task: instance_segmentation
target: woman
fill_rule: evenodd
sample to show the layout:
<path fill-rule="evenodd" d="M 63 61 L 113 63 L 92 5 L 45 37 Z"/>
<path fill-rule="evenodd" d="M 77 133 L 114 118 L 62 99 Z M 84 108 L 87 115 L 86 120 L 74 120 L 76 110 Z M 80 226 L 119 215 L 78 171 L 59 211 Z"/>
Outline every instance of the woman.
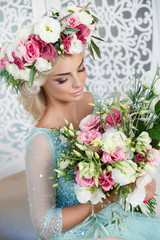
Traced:
<path fill-rule="evenodd" d="M 14 86 L 20 87 L 20 99 L 25 109 L 30 113 L 37 122 L 30 135 L 27 141 L 26 152 L 26 170 L 30 207 L 32 220 L 37 233 L 40 239 L 70 239 L 83 238 L 91 225 L 81 227 L 81 223 L 92 214 L 92 207 L 91 203 L 81 204 L 77 200 L 73 189 L 75 184 L 70 182 L 62 185 L 57 189 L 53 188 L 54 181 L 49 179 L 53 170 L 57 165 L 57 161 L 59 157 L 60 153 L 64 152 L 66 147 L 62 144 L 60 139 L 52 128 L 58 128 L 64 126 L 66 118 L 77 130 L 80 120 L 95 110 L 88 104 L 97 101 L 90 92 L 84 92 L 85 81 L 87 76 L 84 64 L 84 46 L 89 43 L 95 28 L 93 17 L 84 8 L 72 6 L 65 12 L 57 14 L 58 20 L 51 18 L 53 20 L 51 24 L 48 18 L 44 17 L 39 23 L 34 25 L 32 31 L 27 27 L 28 35 L 20 34 L 22 42 L 18 42 L 13 52 L 13 45 L 6 48 L 10 49 L 11 55 L 4 49 L 2 51 L 6 59 L 6 64 L 4 68 L 14 77 L 17 81 Z M 128 240 L 138 239 L 139 240 L 159 239 L 160 233 L 158 220 L 145 217 L 138 214 L 134 216 L 127 212 L 128 218 L 124 220 L 127 228 L 120 233 L 117 228 L 113 235 L 118 237 L 122 237 Z M 112 193 L 109 199 L 113 204 L 106 208 L 106 200 L 93 206 L 94 213 L 101 211 L 102 215 L 110 217 L 112 208 L 123 216 L 124 212 L 120 206 L 118 201 L 114 203 Z M 155 192 L 155 182 L 154 180 L 146 186 L 146 201 L 152 198 Z M 113 226 L 105 228 L 112 234 Z M 28 74 L 28 70 L 30 75 L 29 84 L 26 84 Z M 71 32 L 71 28 L 79 29 L 79 32 L 73 31 Z M 102 218 L 100 221 L 105 224 L 107 220 Z M 63 30 L 70 31 L 67 35 Z M 45 30 L 45 34 L 43 34 L 43 26 Z M 89 233 L 88 238 L 93 237 Z M 53 37 L 52 32 L 56 32 Z M 68 18 L 63 19 L 64 15 Z M 150 228 L 151 224 L 154 227 Z M 60 22 L 61 26 L 57 23 Z"/>

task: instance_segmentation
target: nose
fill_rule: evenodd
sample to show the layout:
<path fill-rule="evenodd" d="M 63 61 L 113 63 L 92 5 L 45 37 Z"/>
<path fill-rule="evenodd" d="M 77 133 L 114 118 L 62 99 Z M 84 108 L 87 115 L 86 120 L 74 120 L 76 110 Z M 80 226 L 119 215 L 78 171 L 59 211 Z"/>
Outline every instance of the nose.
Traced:
<path fill-rule="evenodd" d="M 81 80 L 77 74 L 74 74 L 72 77 L 72 86 L 73 88 L 77 88 L 81 87 Z"/>

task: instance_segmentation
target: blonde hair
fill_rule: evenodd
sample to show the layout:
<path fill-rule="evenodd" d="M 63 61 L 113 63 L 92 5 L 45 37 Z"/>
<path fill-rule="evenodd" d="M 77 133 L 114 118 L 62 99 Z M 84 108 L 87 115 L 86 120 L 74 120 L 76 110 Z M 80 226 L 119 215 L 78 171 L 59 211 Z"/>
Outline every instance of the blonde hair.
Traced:
<path fill-rule="evenodd" d="M 22 82 L 20 85 L 20 92 L 18 96 L 18 101 L 22 104 L 24 109 L 30 114 L 31 114 L 35 121 L 36 122 L 37 122 L 41 119 L 45 112 L 46 108 L 46 99 L 45 92 L 42 87 L 46 80 L 48 75 L 52 73 L 57 65 L 58 62 L 61 57 L 58 56 L 54 62 L 52 62 L 52 69 L 48 71 L 36 75 L 33 84 L 33 86 L 31 87 L 26 84 L 26 82 Z"/>

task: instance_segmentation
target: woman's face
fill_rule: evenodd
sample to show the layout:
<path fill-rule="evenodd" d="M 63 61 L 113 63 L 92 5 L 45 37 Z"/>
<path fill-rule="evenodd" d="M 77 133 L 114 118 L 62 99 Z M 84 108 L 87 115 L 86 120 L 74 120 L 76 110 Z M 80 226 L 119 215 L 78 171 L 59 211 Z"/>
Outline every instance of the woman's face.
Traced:
<path fill-rule="evenodd" d="M 73 55 L 66 55 L 65 58 L 60 58 L 53 72 L 48 75 L 46 81 L 43 86 L 43 88 L 46 94 L 49 101 L 53 99 L 65 102 L 72 102 L 77 101 L 81 99 L 83 95 L 84 85 L 85 87 L 85 81 L 87 76 L 82 55 L 83 54 L 75 54 Z"/>

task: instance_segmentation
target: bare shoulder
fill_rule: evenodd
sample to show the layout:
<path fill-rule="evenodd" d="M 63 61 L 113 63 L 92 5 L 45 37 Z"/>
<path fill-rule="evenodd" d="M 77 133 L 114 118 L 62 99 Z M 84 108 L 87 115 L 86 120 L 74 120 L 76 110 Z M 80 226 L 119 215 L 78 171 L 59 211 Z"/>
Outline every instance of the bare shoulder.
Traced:
<path fill-rule="evenodd" d="M 88 92 L 85 92 L 84 95 L 83 99 L 79 102 L 79 104 L 78 108 L 81 113 L 80 115 L 82 115 L 81 118 L 86 116 L 87 115 L 92 114 L 93 110 L 93 107 L 89 105 L 89 103 L 93 103 L 94 101 L 94 99 L 92 93 Z"/>
<path fill-rule="evenodd" d="M 93 103 L 94 102 L 94 98 L 91 92 L 85 92 L 84 95 L 84 100 L 88 103 Z"/>

